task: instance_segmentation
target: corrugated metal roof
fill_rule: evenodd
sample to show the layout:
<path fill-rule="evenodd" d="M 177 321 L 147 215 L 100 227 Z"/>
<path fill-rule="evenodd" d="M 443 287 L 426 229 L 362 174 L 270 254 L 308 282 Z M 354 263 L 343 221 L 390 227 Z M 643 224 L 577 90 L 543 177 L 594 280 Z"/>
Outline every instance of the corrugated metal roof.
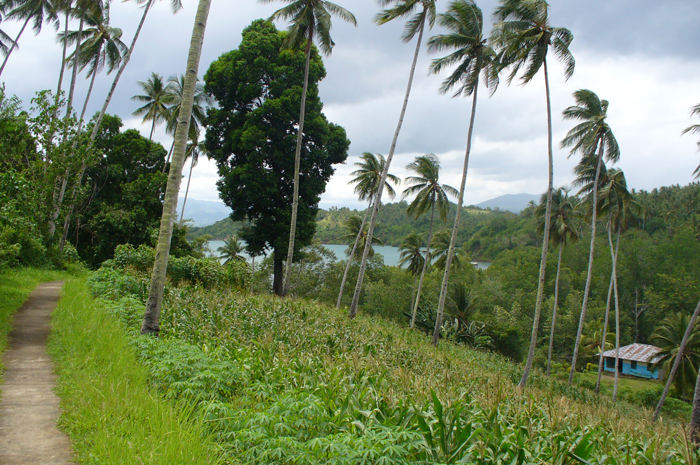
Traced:
<path fill-rule="evenodd" d="M 619 359 L 649 363 L 655 361 L 656 356 L 662 349 L 652 345 L 636 343 L 619 348 Z M 603 353 L 603 357 L 615 357 L 616 350 L 612 349 Z"/>

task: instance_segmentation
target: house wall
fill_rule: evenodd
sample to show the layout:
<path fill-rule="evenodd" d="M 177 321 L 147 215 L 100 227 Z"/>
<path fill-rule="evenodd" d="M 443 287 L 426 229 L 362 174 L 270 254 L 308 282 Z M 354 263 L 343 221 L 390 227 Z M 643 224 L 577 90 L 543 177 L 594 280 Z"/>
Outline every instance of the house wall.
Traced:
<path fill-rule="evenodd" d="M 621 373 L 634 376 L 653 379 L 659 379 L 659 374 L 658 369 L 652 371 L 651 364 L 637 361 L 635 369 L 632 368 L 632 362 L 628 360 L 621 360 L 622 364 L 622 368 Z M 604 366 L 605 371 L 614 372 L 614 357 L 607 357 Z"/>

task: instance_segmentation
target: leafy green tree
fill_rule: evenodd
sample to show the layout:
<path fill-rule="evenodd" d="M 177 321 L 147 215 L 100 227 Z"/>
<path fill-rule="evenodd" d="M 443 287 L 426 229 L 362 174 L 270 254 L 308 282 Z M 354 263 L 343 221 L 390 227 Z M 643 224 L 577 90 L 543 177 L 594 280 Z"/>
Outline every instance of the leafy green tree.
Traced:
<path fill-rule="evenodd" d="M 217 184 L 222 199 L 232 210 L 233 221 L 250 221 L 238 232 L 254 255 L 271 249 L 274 254 L 274 271 L 273 290 L 280 296 L 283 292 L 283 262 L 288 243 L 291 208 L 293 202 L 295 161 L 291 156 L 296 140 L 300 94 L 297 87 L 303 83 L 304 55 L 298 51 L 280 51 L 285 35 L 268 22 L 257 20 L 243 31 L 243 39 L 239 48 L 223 55 L 211 65 L 205 76 L 206 89 L 216 98 L 218 106 L 208 111 L 206 145 L 208 156 L 216 161 L 220 178 Z M 321 194 L 334 171 L 333 165 L 345 161 L 349 144 L 343 128 L 328 122 L 323 114 L 317 84 L 325 75 L 324 65 L 313 47 L 309 70 L 309 90 L 306 105 L 306 127 L 300 163 L 299 204 L 295 245 L 297 251 L 312 241 L 316 225 L 315 219 Z"/>
<path fill-rule="evenodd" d="M 282 295 L 286 295 L 290 289 L 291 270 L 295 246 L 297 216 L 298 212 L 300 162 L 304 132 L 306 104 L 309 80 L 309 70 L 311 58 L 311 49 L 315 38 L 321 50 L 326 56 L 330 55 L 334 44 L 330 35 L 332 14 L 356 26 L 356 19 L 352 13 L 340 6 L 327 0 L 283 0 L 289 5 L 274 12 L 268 20 L 287 19 L 292 21 L 282 47 L 291 50 L 296 50 L 305 45 L 305 67 L 298 122 L 297 139 L 295 151 L 294 180 L 294 189 L 288 249 Z M 263 0 L 268 3 L 274 0 Z"/>
<path fill-rule="evenodd" d="M 581 153 L 583 159 L 579 165 L 588 170 L 578 172 L 579 177 L 576 183 L 583 186 L 579 193 L 591 194 L 591 237 L 587 275 L 583 298 L 582 307 L 572 360 L 569 382 L 570 385 L 573 380 L 582 332 L 587 309 L 591 283 L 595 245 L 597 218 L 598 192 L 600 177 L 604 159 L 614 163 L 620 158 L 620 150 L 615 137 L 606 120 L 609 102 L 601 99 L 592 91 L 583 89 L 575 92 L 574 97 L 577 104 L 564 110 L 563 115 L 565 120 L 576 120 L 581 122 L 569 131 L 561 143 L 561 147 L 571 147 L 571 155 Z M 590 167 L 594 165 L 585 159 L 595 160 L 596 168 L 592 180 Z"/>
<path fill-rule="evenodd" d="M 682 135 L 690 133 L 691 134 L 696 134 L 700 133 L 700 125 L 696 124 L 690 126 L 683 131 Z M 700 116 L 700 104 L 699 104 L 691 108 L 690 116 Z M 693 173 L 697 180 L 700 176 L 700 164 Z M 700 149 L 700 141 L 698 141 L 698 146 Z"/>
<path fill-rule="evenodd" d="M 411 195 L 417 196 L 409 205 L 406 211 L 408 215 L 416 219 L 430 211 L 430 224 L 424 261 L 419 280 L 412 314 L 410 327 L 413 328 L 415 321 L 415 317 L 420 301 L 423 281 L 427 267 L 430 262 L 430 247 L 432 239 L 434 216 L 437 207 L 439 217 L 442 221 L 446 221 L 449 204 L 448 195 L 459 196 L 458 191 L 449 185 L 441 184 L 439 180 L 440 162 L 434 154 L 427 154 L 418 157 L 407 166 L 407 170 L 414 172 L 416 176 L 409 176 L 404 182 L 409 186 L 403 192 L 403 199 Z"/>
<path fill-rule="evenodd" d="M 173 159 L 169 172 L 157 245 L 155 261 L 151 278 L 151 282 L 142 325 L 141 333 L 158 335 L 160 329 L 159 324 L 160 312 L 163 296 L 169 254 L 176 212 L 178 196 L 188 137 L 195 90 L 203 41 L 210 8 L 211 0 L 199 0 L 198 8 L 196 13 L 191 42 L 188 55 L 182 105 L 178 121 L 178 127 L 175 134 L 175 147 L 173 153 Z M 95 124 L 99 127 L 101 121 L 99 117 Z"/>
<path fill-rule="evenodd" d="M 365 151 L 360 157 L 362 161 L 354 164 L 359 168 L 350 174 L 356 177 L 349 182 L 356 185 L 354 191 L 358 196 L 359 200 L 369 200 L 369 204 L 361 223 L 357 229 L 358 233 L 348 255 L 349 258 L 342 278 L 336 306 L 338 309 L 340 306 L 345 285 L 353 258 L 358 258 L 356 252 L 357 248 L 360 243 L 361 235 L 366 239 L 367 235 L 365 225 L 382 176 L 385 164 L 385 158 L 380 154 L 372 154 Z M 392 200 L 395 196 L 395 191 L 389 182 L 399 185 L 400 179 L 394 175 L 388 174 L 384 184 L 384 188 Z M 373 256 L 374 254 L 373 248 L 369 253 Z M 362 242 L 362 250 L 364 250 L 364 242 Z M 374 243 L 374 237 L 371 242 Z"/>
<path fill-rule="evenodd" d="M 508 80 L 509 84 L 522 69 L 521 83 L 528 84 L 542 68 L 544 72 L 548 130 L 548 154 L 549 170 L 545 222 L 535 312 L 527 361 L 519 386 L 522 389 L 526 384 L 532 365 L 538 333 L 545 280 L 546 261 L 549 242 L 551 202 L 553 191 L 553 152 L 550 91 L 547 58 L 550 48 L 565 67 L 564 73 L 567 80 L 574 74 L 575 61 L 569 49 L 573 36 L 568 29 L 552 26 L 549 21 L 549 4 L 544 0 L 501 0 L 494 14 L 497 21 L 492 31 L 492 41 L 500 50 L 501 65 L 511 68 Z"/>
<path fill-rule="evenodd" d="M 555 284 L 555 290 L 552 314 L 546 373 L 549 377 L 551 370 L 551 361 L 553 350 L 559 294 L 559 285 L 563 248 L 569 243 L 576 242 L 580 235 L 578 221 L 580 217 L 579 203 L 577 197 L 570 197 L 565 189 L 559 188 L 552 194 L 550 228 L 550 241 L 559 248 Z M 546 212 L 547 194 L 541 197 L 539 205 L 535 208 L 534 213 L 538 220 L 537 229 L 537 234 L 544 234 L 544 216 Z"/>
<path fill-rule="evenodd" d="M 485 40 L 483 28 L 483 15 L 480 9 L 472 0 L 458 0 L 450 3 L 447 12 L 439 16 L 439 24 L 451 32 L 448 34 L 435 36 L 429 40 L 428 45 L 430 51 L 455 50 L 447 56 L 433 61 L 431 71 L 436 74 L 446 67 L 457 65 L 457 69 L 444 81 L 440 90 L 443 94 L 458 85 L 454 96 L 464 95 L 473 97 L 462 176 L 458 198 L 455 220 L 445 258 L 444 272 L 438 306 L 436 324 L 433 336 L 433 344 L 437 345 L 441 327 L 452 262 L 456 257 L 454 253 L 461 216 L 467 177 L 477 100 L 479 78 L 482 73 L 484 82 L 493 95 L 498 84 L 498 68 L 496 51 Z"/>
<path fill-rule="evenodd" d="M 417 44 L 409 74 L 405 95 L 398 121 L 381 178 L 380 184 L 386 181 L 402 126 L 412 86 L 416 66 L 426 22 L 432 28 L 436 15 L 435 0 L 381 0 L 380 3 L 384 6 L 394 6 L 381 11 L 374 20 L 381 25 L 398 18 L 403 18 L 411 16 L 404 29 L 402 40 L 407 43 L 418 33 Z M 354 318 L 357 312 L 362 285 L 367 267 L 367 262 L 369 255 L 369 249 L 365 249 L 362 256 L 357 280 L 349 312 L 349 318 Z M 370 217 L 370 221 L 367 234 L 371 242 L 376 224 L 383 191 L 379 190 L 376 194 Z M 421 11 L 413 14 L 420 5 Z"/>
<path fill-rule="evenodd" d="M 234 235 L 224 240 L 224 246 L 218 247 L 216 251 L 220 252 L 219 258 L 224 259 L 224 264 L 228 263 L 235 260 L 240 261 L 245 261 L 245 258 L 240 254 L 244 249 L 238 237 Z"/>
<path fill-rule="evenodd" d="M 161 122 L 167 121 L 169 116 L 168 105 L 171 101 L 171 95 L 167 90 L 163 80 L 163 77 L 153 71 L 151 75 L 147 81 L 137 81 L 137 83 L 142 90 L 143 94 L 133 96 L 131 99 L 145 104 L 133 112 L 133 116 L 143 116 L 143 122 L 152 121 L 149 137 L 151 141 L 156 125 Z"/>

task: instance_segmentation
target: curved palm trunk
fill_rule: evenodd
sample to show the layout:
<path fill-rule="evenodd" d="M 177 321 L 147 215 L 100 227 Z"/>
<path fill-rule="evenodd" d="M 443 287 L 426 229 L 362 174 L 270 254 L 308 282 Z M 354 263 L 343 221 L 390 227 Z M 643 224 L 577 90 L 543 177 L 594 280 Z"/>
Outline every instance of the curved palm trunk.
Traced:
<path fill-rule="evenodd" d="M 616 341 L 615 364 L 615 375 L 613 393 L 612 399 L 614 403 L 617 401 L 617 397 L 619 377 L 618 362 L 619 364 L 620 334 L 620 327 L 619 298 L 617 278 L 617 272 L 616 268 L 617 264 L 617 251 L 613 255 L 613 270 L 612 270 L 614 286 L 615 313 L 616 323 Z M 618 226 L 617 235 L 617 242 L 619 246 L 620 230 Z M 610 232 L 610 246 L 612 251 L 612 235 Z"/>
<path fill-rule="evenodd" d="M 155 128 L 156 124 L 156 120 L 154 116 L 153 120 L 152 125 L 149 136 L 149 140 L 152 141 L 153 135 Z"/>
<path fill-rule="evenodd" d="M 187 62 L 182 104 L 178 119 L 178 124 L 175 136 L 176 141 L 172 165 L 169 173 L 157 247 L 148 300 L 145 309 L 141 333 L 159 335 L 159 321 L 174 221 L 176 212 L 178 194 L 180 186 L 182 170 L 186 152 L 189 129 L 203 41 L 210 8 L 211 0 L 199 0 Z"/>
<path fill-rule="evenodd" d="M 189 189 L 191 181 L 192 172 L 195 165 L 194 160 L 195 162 L 195 158 L 196 157 L 192 156 L 191 165 L 189 172 L 188 178 L 188 182 L 187 184 L 182 208 L 181 213 L 180 223 L 182 223 L 184 219 L 184 213 L 187 200 L 188 196 Z"/>
<path fill-rule="evenodd" d="M 11 54 L 17 46 L 17 44 L 26 27 L 28 23 L 31 19 L 30 15 L 25 21 L 15 40 L 12 45 L 5 58 L 0 69 L 0 75 L 2 75 L 2 73 L 6 65 Z"/>
<path fill-rule="evenodd" d="M 66 117 L 69 117 L 73 108 L 73 104 L 78 73 L 80 66 L 80 54 L 82 42 L 82 35 L 84 24 L 84 11 L 81 15 L 76 43 L 76 48 L 74 53 L 73 68 L 66 112 Z"/>
<path fill-rule="evenodd" d="M 355 240 L 342 278 L 338 297 L 336 305 L 336 309 L 340 307 L 344 289 L 346 282 L 347 277 L 358 245 L 363 232 L 366 221 L 369 215 L 372 204 L 372 197 L 371 199 L 361 224 L 360 229 L 357 236 Z"/>
<path fill-rule="evenodd" d="M 700 301 L 699 301 L 692 315 L 683 337 L 667 381 L 659 401 L 655 409 L 652 419 L 653 423 L 657 420 L 664 403 L 674 379 L 684 353 L 687 343 L 697 319 L 700 314 Z M 693 406 L 693 412 L 691 418 L 691 427 L 696 415 L 696 409 L 700 408 L 698 397 L 698 385 L 696 384 Z M 699 423 L 696 420 L 695 424 L 696 428 Z M 700 409 L 697 414 L 700 415 Z M 699 416 L 697 420 L 700 420 Z"/>
<path fill-rule="evenodd" d="M 457 206 L 456 214 L 451 236 L 440 293 L 437 314 L 436 324 L 434 330 L 432 344 L 437 346 L 439 338 L 448 286 L 451 266 L 454 255 L 454 251 L 456 244 L 456 239 L 461 217 L 463 201 L 465 192 L 472 138 L 473 132 L 478 90 L 479 81 L 478 76 L 474 87 L 472 106 L 469 125 L 462 177 Z"/>
<path fill-rule="evenodd" d="M 67 51 L 67 44 L 65 41 L 62 48 L 62 58 L 57 88 L 56 97 L 56 103 L 58 103 L 60 93 L 62 88 L 64 75 L 65 71 L 65 66 Z M 64 36 L 68 36 L 69 26 L 68 28 L 69 18 L 69 9 L 67 9 L 65 18 L 64 31 Z"/>
<path fill-rule="evenodd" d="M 162 171 L 164 174 L 167 166 L 167 165 L 170 161 L 171 157 L 174 147 L 175 142 L 173 140 L 173 142 L 166 158 L 166 160 L 162 170 Z"/>
<path fill-rule="evenodd" d="M 518 386 L 521 389 L 525 387 L 532 366 L 539 327 L 545 280 L 545 273 L 550 231 L 551 217 L 551 209 L 553 190 L 553 144 L 550 94 L 547 63 L 545 58 L 543 61 L 545 83 L 548 127 L 548 161 L 549 165 L 547 198 L 542 249 L 538 283 L 538 287 L 532 331 L 527 360 L 523 374 Z"/>
<path fill-rule="evenodd" d="M 590 291 L 594 254 L 596 234 L 597 212 L 598 186 L 604 151 L 603 141 L 599 140 L 600 145 L 593 190 L 591 230 L 591 240 L 589 252 L 589 261 L 588 265 L 587 276 L 582 305 L 582 309 L 579 322 L 570 372 L 569 376 L 568 385 L 572 385 L 580 344 Z"/>
<path fill-rule="evenodd" d="M 561 264 L 563 252 L 563 243 L 560 243 L 559 248 L 557 267 L 557 272 L 555 282 L 555 291 L 550 334 L 548 353 L 546 375 L 550 377 L 551 369 L 551 362 L 553 350 L 553 346 L 555 330 L 557 311 L 558 302 L 559 284 Z"/>
<path fill-rule="evenodd" d="M 308 87 L 308 80 L 310 61 L 311 47 L 314 29 L 313 22 L 309 27 L 309 34 L 305 51 L 306 55 L 303 86 L 301 99 L 299 125 L 295 154 L 295 161 L 292 212 L 290 227 L 289 243 L 285 268 L 282 296 L 286 296 L 290 288 L 291 273 L 295 242 L 296 227 L 299 199 L 299 183 L 300 157 L 303 135 L 306 99 Z"/>
<path fill-rule="evenodd" d="M 418 283 L 415 300 L 412 311 L 412 315 L 410 324 L 410 328 L 414 328 L 417 310 L 420 302 L 422 287 L 424 277 L 428 264 L 430 260 L 430 243 L 432 238 L 434 217 L 435 203 L 435 199 L 433 199 L 433 204 L 431 210 L 431 215 L 429 232 L 426 249 L 425 255 L 424 262 L 421 273 Z"/>
<path fill-rule="evenodd" d="M 150 10 L 154 0 L 149 0 L 145 8 L 141 19 L 131 43 L 128 54 L 122 60 L 122 62 L 110 88 L 108 95 L 99 114 L 90 137 L 91 141 L 94 141 L 96 137 L 105 114 L 115 91 L 120 78 L 129 62 L 146 18 Z"/>
<path fill-rule="evenodd" d="M 425 16 L 420 25 L 416 48 L 410 72 L 406 91 L 401 112 L 389 152 L 386 158 L 385 166 L 381 176 L 379 185 L 384 186 L 394 153 L 403 122 L 412 86 L 416 65 L 424 31 Z M 378 210 L 381 200 L 383 189 L 379 189 L 376 194 L 367 234 L 367 242 L 363 252 L 357 281 L 348 315 L 351 319 L 356 316 L 358 304 L 364 276 L 366 269 L 369 252 L 377 217 Z"/>
<path fill-rule="evenodd" d="M 598 367 L 598 371 L 595 391 L 598 395 L 600 391 L 600 385 L 602 376 L 602 372 L 604 369 L 603 365 L 604 361 L 603 353 L 605 352 L 605 345 L 607 338 L 607 330 L 609 322 L 609 313 L 613 290 L 614 284 L 614 278 L 611 272 L 611 274 L 608 294 L 607 297 L 605 317 L 600 350 Z"/>

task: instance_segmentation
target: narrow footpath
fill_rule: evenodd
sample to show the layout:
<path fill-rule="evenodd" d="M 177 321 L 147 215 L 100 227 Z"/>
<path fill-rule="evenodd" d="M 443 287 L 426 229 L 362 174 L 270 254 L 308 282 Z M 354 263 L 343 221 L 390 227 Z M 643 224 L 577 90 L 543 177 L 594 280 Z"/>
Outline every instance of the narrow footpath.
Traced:
<path fill-rule="evenodd" d="M 72 464 L 69 438 L 57 429 L 56 422 L 60 414 L 59 400 L 53 391 L 55 376 L 52 371 L 52 363 L 47 353 L 46 344 L 50 329 L 50 316 L 58 301 L 63 282 L 39 284 L 15 315 L 13 331 L 10 335 L 9 348 L 1 358 L 5 366 L 4 382 L 0 387 L 0 465 L 61 465 Z"/>

